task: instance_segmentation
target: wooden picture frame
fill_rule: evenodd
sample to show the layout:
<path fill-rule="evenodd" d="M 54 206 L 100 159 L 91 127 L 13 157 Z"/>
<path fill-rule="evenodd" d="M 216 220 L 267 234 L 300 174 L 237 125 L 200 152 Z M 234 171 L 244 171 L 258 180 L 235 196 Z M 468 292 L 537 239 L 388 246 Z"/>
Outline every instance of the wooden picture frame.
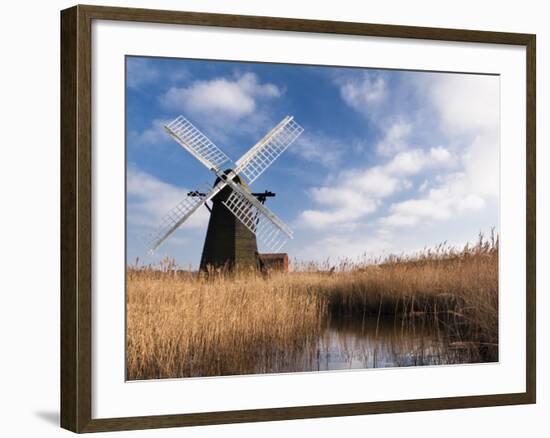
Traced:
<path fill-rule="evenodd" d="M 76 432 L 90 432 L 265 421 L 343 416 L 535 403 L 536 399 L 536 266 L 536 163 L 535 142 L 536 80 L 535 76 L 536 36 L 529 34 L 510 33 L 297 19 L 89 6 L 80 5 L 61 11 L 61 427 Z M 92 69 L 91 30 L 93 20 L 106 20 L 301 32 L 496 44 L 525 46 L 526 50 L 526 140 L 526 266 L 526 392 L 518 393 L 324 405 L 167 415 L 92 419 L 92 211 L 92 158 L 91 154 L 92 116 L 91 73 Z"/>

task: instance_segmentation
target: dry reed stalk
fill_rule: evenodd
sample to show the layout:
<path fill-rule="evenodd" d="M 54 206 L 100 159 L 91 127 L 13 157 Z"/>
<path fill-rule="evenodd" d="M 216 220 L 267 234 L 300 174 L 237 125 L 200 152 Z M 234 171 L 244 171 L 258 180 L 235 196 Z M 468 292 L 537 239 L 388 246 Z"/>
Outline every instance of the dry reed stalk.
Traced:
<path fill-rule="evenodd" d="M 234 374 L 257 372 L 273 372 L 280 363 L 287 361 L 291 364 L 296 346 L 315 341 L 320 336 L 322 323 L 326 313 L 326 307 L 315 294 L 309 294 L 289 283 L 285 275 L 276 281 L 267 282 L 253 273 L 207 280 L 198 276 L 181 277 L 173 275 L 158 276 L 155 272 L 134 272 L 128 274 L 127 313 L 127 356 L 128 378 L 133 379 Z"/>
<path fill-rule="evenodd" d="M 267 280 L 253 271 L 227 275 L 211 275 L 207 278 L 192 272 L 178 271 L 173 261 L 166 259 L 160 269 L 134 266 L 127 268 L 127 370 L 129 379 L 138 379 L 293 371 L 306 370 L 309 364 L 304 362 L 304 350 L 318 348 L 318 341 L 329 313 L 335 318 L 362 318 L 373 317 L 379 323 L 381 315 L 390 316 L 403 331 L 413 329 L 419 324 L 444 330 L 454 343 L 454 347 L 472 345 L 498 352 L 498 239 L 484 240 L 481 236 L 476 245 L 458 251 L 442 246 L 411 256 L 389 257 L 376 263 L 343 261 L 337 269 L 311 264 L 298 265 L 291 273 L 271 273 Z"/>

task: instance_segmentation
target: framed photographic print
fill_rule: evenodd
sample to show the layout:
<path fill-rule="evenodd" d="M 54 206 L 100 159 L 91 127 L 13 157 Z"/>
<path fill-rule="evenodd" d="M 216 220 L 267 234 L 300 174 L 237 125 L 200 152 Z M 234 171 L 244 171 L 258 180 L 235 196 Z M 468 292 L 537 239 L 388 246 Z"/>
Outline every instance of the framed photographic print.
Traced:
<path fill-rule="evenodd" d="M 510 33 L 88 6 L 76 6 L 61 12 L 62 283 L 61 292 L 61 426 L 76 432 L 119 430 L 535 403 L 535 35 Z"/>

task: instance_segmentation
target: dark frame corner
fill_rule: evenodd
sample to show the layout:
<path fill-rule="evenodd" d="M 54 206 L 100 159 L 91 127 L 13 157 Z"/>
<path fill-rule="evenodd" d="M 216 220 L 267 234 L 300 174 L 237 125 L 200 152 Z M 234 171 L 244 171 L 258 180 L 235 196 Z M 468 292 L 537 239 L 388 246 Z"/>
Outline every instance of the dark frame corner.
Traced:
<path fill-rule="evenodd" d="M 536 35 L 527 34 L 327 21 L 138 9 L 78 5 L 61 12 L 61 318 L 61 426 L 76 433 L 199 425 L 312 418 L 506 405 L 531 404 L 536 402 L 536 100 Z M 527 107 L 526 145 L 527 151 L 527 242 L 526 246 L 527 262 L 527 311 L 526 392 L 507 394 L 315 406 L 122 418 L 92 419 L 91 316 L 91 120 L 91 22 L 99 19 L 110 20 L 181 24 L 322 33 L 487 43 L 525 46 L 527 55 L 526 69 L 527 79 L 526 99 Z"/>

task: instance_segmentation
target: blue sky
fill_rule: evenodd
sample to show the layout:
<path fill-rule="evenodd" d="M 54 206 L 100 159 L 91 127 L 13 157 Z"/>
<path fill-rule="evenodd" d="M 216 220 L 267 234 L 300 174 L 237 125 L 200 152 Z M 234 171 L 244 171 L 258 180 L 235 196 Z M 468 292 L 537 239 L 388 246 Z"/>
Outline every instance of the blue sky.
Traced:
<path fill-rule="evenodd" d="M 164 256 L 174 257 L 181 266 L 196 268 L 200 259 L 209 212 L 203 207 L 152 256 L 148 255 L 143 242 L 168 210 L 182 200 L 188 191 L 213 182 L 213 174 L 164 133 L 162 124 L 182 114 L 191 121 L 231 158 L 235 161 L 286 115 L 293 115 L 306 131 L 251 187 L 255 191 L 271 190 L 277 194 L 265 204 L 293 229 L 295 237 L 283 247 L 292 260 L 336 263 L 341 258 L 357 259 L 399 253 L 411 253 L 445 241 L 456 246 L 475 240 L 479 232 L 487 233 L 495 226 L 498 232 L 499 160 L 499 77 L 495 76 L 254 63 L 128 57 L 126 73 L 127 185 L 127 255 L 130 263 L 138 256 L 143 263 L 155 262 Z"/>

